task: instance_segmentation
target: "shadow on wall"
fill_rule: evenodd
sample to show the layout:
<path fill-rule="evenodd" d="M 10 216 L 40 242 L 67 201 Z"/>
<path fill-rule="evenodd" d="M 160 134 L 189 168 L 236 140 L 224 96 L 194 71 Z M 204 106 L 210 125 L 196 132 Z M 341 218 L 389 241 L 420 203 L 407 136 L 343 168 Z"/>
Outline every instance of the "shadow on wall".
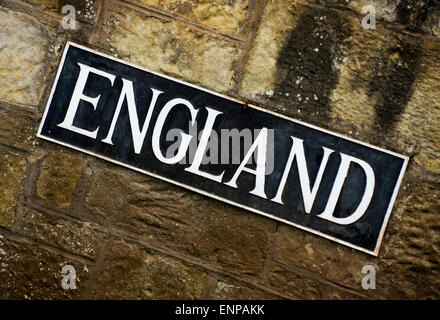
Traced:
<path fill-rule="evenodd" d="M 375 114 L 375 124 L 382 130 L 388 131 L 394 127 L 395 123 L 399 121 L 400 115 L 404 112 L 413 92 L 413 86 L 419 72 L 421 60 L 422 51 L 418 43 L 413 44 L 401 42 L 396 46 L 385 50 L 382 55 L 377 57 L 370 78 L 368 92 L 368 97 L 376 97 Z"/>
<path fill-rule="evenodd" d="M 329 99 L 332 91 L 337 87 L 339 76 L 338 72 L 333 65 L 333 61 L 338 59 L 342 60 L 344 55 L 344 40 L 348 38 L 352 32 L 350 22 L 346 19 L 333 11 L 318 9 L 308 9 L 299 19 L 278 57 L 277 64 L 277 91 L 288 94 L 289 107 L 301 109 L 309 115 L 318 113 L 320 117 L 328 117 L 331 111 Z"/>
<path fill-rule="evenodd" d="M 331 112 L 330 99 L 331 94 L 338 84 L 339 80 L 339 73 L 334 63 L 341 63 L 346 54 L 349 38 L 353 33 L 350 21 L 341 15 L 332 11 L 309 8 L 299 19 L 294 29 L 279 54 L 277 62 L 277 91 L 289 98 L 285 100 L 287 106 L 293 110 L 300 109 L 306 116 L 317 115 L 324 121 L 329 118 Z M 402 37 L 388 47 L 384 48 L 371 66 L 371 74 L 368 84 L 368 94 L 375 103 L 375 124 L 382 130 L 387 131 L 392 129 L 405 109 L 412 95 L 412 89 L 420 69 L 422 50 L 418 41 L 408 37 Z M 401 10 L 400 14 L 402 19 L 407 16 Z"/>
<path fill-rule="evenodd" d="M 425 1 L 417 0 L 400 0 L 397 6 L 396 18 L 398 22 L 406 26 L 409 30 L 416 31 L 421 31 L 422 25 L 427 20 L 429 13 L 430 9 L 434 7 L 436 1 L 438 5 L 439 0 L 423 0 Z"/>

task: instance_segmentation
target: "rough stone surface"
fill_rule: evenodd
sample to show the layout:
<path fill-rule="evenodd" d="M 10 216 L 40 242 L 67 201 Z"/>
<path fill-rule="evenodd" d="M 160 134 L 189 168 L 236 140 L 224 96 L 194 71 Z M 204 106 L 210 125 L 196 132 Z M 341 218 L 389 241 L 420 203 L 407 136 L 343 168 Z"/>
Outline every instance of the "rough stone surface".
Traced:
<path fill-rule="evenodd" d="M 48 51 L 48 43 L 47 32 L 44 27 L 38 24 L 36 20 L 20 13 L 15 13 L 7 9 L 0 7 L 0 47 L 1 51 L 0 60 L 0 99 L 4 101 L 26 105 L 38 105 L 45 86 L 44 78 L 47 74 L 47 66 L 45 66 L 45 58 Z"/>
<path fill-rule="evenodd" d="M 122 59 L 138 64 L 151 70 L 160 72 L 213 89 L 223 92 L 231 88 L 233 84 L 232 78 L 234 69 L 234 60 L 240 55 L 241 51 L 233 42 L 218 39 L 196 30 L 178 22 L 161 20 L 155 17 L 144 15 L 133 10 L 121 9 L 117 12 L 112 12 L 109 17 L 106 36 L 112 52 Z"/>
<path fill-rule="evenodd" d="M 83 223 L 70 220 L 60 217 L 50 215 L 31 208 L 24 209 L 20 231 L 32 239 L 36 239 L 55 247 L 60 248 L 73 253 L 93 259 L 95 258 L 98 250 L 102 243 L 103 235 L 90 223 Z"/>
<path fill-rule="evenodd" d="M 73 6 L 75 9 L 75 15 L 76 19 L 87 22 L 92 23 L 96 20 L 97 5 L 95 0 L 59 0 L 58 11 L 63 14 L 62 9 L 66 6 Z"/>
<path fill-rule="evenodd" d="M 38 5 L 44 8 L 49 9 L 58 9 L 59 5 L 59 0 L 27 0 L 27 1 Z"/>
<path fill-rule="evenodd" d="M 375 298 L 392 298 L 398 296 L 407 299 L 414 299 L 418 298 L 429 299 L 438 296 L 438 284 L 439 246 L 439 224 L 436 218 L 440 210 L 440 193 L 439 185 L 426 182 L 408 183 L 404 188 L 406 193 L 399 201 L 398 209 L 394 211 L 388 227 L 379 258 L 375 258 L 296 229 L 281 225 L 277 240 L 271 281 L 275 281 L 276 286 L 286 282 L 292 287 L 296 284 L 292 278 L 302 283 L 302 273 L 327 280 Z M 364 276 L 361 269 L 368 264 L 376 268 L 376 290 L 364 291 L 361 282 Z M 428 203 L 423 199 L 432 199 Z M 408 174 L 416 175 L 415 171 Z"/>
<path fill-rule="evenodd" d="M 440 3 L 435 1 L 432 1 L 432 7 L 429 8 L 428 11 L 426 19 L 423 23 L 421 29 L 427 34 L 428 34 L 432 35 L 436 37 L 440 37 Z"/>
<path fill-rule="evenodd" d="M 339 82 L 330 97 L 331 117 L 335 119 L 355 123 L 361 135 L 369 135 L 368 140 L 379 141 L 379 136 L 384 141 L 389 140 L 386 144 L 388 149 L 396 149 L 402 153 L 410 155 L 416 154 L 414 160 L 420 165 L 431 171 L 440 172 L 440 145 L 438 139 L 440 135 L 439 98 L 436 88 L 439 75 L 437 67 L 438 63 L 439 45 L 434 42 L 422 42 L 412 37 L 392 37 L 386 33 L 368 32 L 358 29 L 353 35 L 353 39 L 358 39 L 349 49 L 343 63 L 339 64 Z"/>
<path fill-rule="evenodd" d="M 183 17 L 201 25 L 217 30 L 222 33 L 237 37 L 239 34 L 245 23 L 249 0 L 236 0 L 232 1 L 226 0 L 215 1 L 203 0 L 186 0 L 182 1 L 178 0 L 165 1 L 155 0 L 132 0 L 131 2 L 153 7 L 169 12 L 178 16 Z"/>
<path fill-rule="evenodd" d="M 50 152 L 43 160 L 41 173 L 37 181 L 37 192 L 38 196 L 46 200 L 51 201 L 62 207 L 66 207 L 70 205 L 72 198 L 72 194 L 77 184 L 78 180 L 86 165 L 86 159 L 84 155 L 80 153 L 65 149 L 54 152 Z"/>
<path fill-rule="evenodd" d="M 102 219 L 102 223 L 114 225 L 118 227 L 140 235 L 145 238 L 158 241 L 164 245 L 186 252 L 209 261 L 217 263 L 227 268 L 246 275 L 255 276 L 261 272 L 270 247 L 273 234 L 275 230 L 275 222 L 198 195 L 141 174 L 128 172 L 124 169 L 113 170 L 97 170 L 86 199 L 86 205 L 90 210 L 87 216 Z"/>
<path fill-rule="evenodd" d="M 325 282 L 319 281 L 316 277 L 301 270 L 295 270 L 287 266 L 275 265 L 269 274 L 268 279 L 269 285 L 285 293 L 292 299 L 305 299 L 320 300 L 325 299 L 342 300 L 363 299 L 364 297 L 356 293 L 351 292 L 336 285 L 331 285 Z"/>
<path fill-rule="evenodd" d="M 24 177 L 25 170 L 27 163 L 24 157 L 21 155 L 10 152 L 0 148 L 0 226 L 11 227 L 14 220 L 15 212 L 18 201 L 19 194 L 21 190 Z"/>
<path fill-rule="evenodd" d="M 440 211 L 440 180 L 430 181 L 420 179 L 420 171 L 414 169 L 408 172 L 408 176 L 412 178 L 410 183 L 406 184 L 403 189 L 402 196 L 394 211 L 384 239 L 384 243 L 378 263 L 380 271 L 377 276 L 382 285 L 381 290 L 390 297 L 400 296 L 409 299 L 438 299 L 440 292 L 440 275 L 438 267 L 440 263 L 440 224 L 438 218 Z"/>
<path fill-rule="evenodd" d="M 11 110 L 4 110 L 0 109 L 0 143 L 17 148 L 23 150 L 28 151 L 32 151 L 39 144 L 39 140 L 35 136 L 37 122 L 32 117 L 20 114 Z"/>
<path fill-rule="evenodd" d="M 309 276 L 314 275 L 354 289 L 361 289 L 361 282 L 363 275 L 361 272 L 363 266 L 376 263 L 375 259 L 372 257 L 327 240 L 311 235 L 306 232 L 286 226 L 281 226 L 278 234 L 277 243 L 274 255 L 274 273 L 284 269 L 288 272 L 297 272 L 303 270 L 307 273 L 310 272 Z"/>
<path fill-rule="evenodd" d="M 77 262 L 35 246 L 12 241 L 0 234 L 0 298 L 5 299 L 79 299 L 87 279 L 90 266 Z M 62 288 L 61 282 L 63 277 L 62 268 L 65 265 L 71 265 L 75 267 L 76 273 L 76 289 L 66 290 Z"/>
<path fill-rule="evenodd" d="M 53 12 L 57 12 L 66 17 L 69 15 L 73 14 L 76 19 L 83 22 L 94 23 L 96 18 L 97 5 L 95 0 L 25 0 L 36 5 L 46 10 L 49 10 Z M 66 6 L 72 6 L 75 11 L 70 11 L 71 8 Z"/>
<path fill-rule="evenodd" d="M 245 214 L 244 212 L 188 192 L 155 179 L 140 174 L 128 172 L 122 175 L 115 170 L 104 170 L 94 179 L 86 200 L 87 207 L 91 209 L 89 216 L 98 217 L 104 221 L 151 239 L 170 244 L 174 247 L 219 263 L 227 267 L 235 268 L 246 274 L 253 275 L 261 271 L 270 243 L 275 224 L 257 216 Z"/>
<path fill-rule="evenodd" d="M 349 134 L 359 139 L 408 155 L 416 155 L 414 159 L 418 164 L 433 172 L 440 172 L 440 147 L 438 139 L 440 135 L 439 102 L 437 86 L 439 77 L 437 70 L 439 46 L 437 42 L 417 38 L 413 36 L 397 34 L 389 29 L 363 30 L 356 17 L 339 12 L 326 10 L 318 7 L 309 7 L 298 1 L 286 2 L 275 1 L 267 5 L 241 87 L 241 93 L 244 97 L 270 106 L 293 117 Z M 285 13 L 279 15 L 273 13 L 278 10 Z M 280 24 L 280 18 L 287 22 Z M 274 40 L 275 33 L 280 35 Z"/>
<path fill-rule="evenodd" d="M 206 277 L 206 273 L 194 267 L 186 265 L 178 261 L 159 255 L 147 252 L 131 244 L 121 241 L 113 241 L 106 256 L 103 264 L 103 268 L 99 273 L 94 297 L 100 299 L 104 298 L 109 299 L 183 299 L 195 299 L 200 298 L 204 287 L 204 281 Z"/>
<path fill-rule="evenodd" d="M 238 284 L 232 284 L 228 282 L 222 281 L 218 281 L 216 285 L 215 292 L 215 299 L 220 300 L 272 300 L 279 299 L 279 297 L 261 290 L 254 289 L 249 287 Z"/>
<path fill-rule="evenodd" d="M 396 125 L 396 131 L 401 140 L 411 140 L 417 149 L 417 153 L 414 158 L 416 163 L 433 172 L 440 173 L 440 83 L 440 62 L 438 58 L 440 55 L 440 44 L 437 42 L 428 42 L 423 44 L 423 53 L 420 58 L 420 70 L 417 79 L 413 84 L 412 95 L 405 110 L 402 114 L 400 120 Z"/>
<path fill-rule="evenodd" d="M 267 92 L 271 96 L 271 90 L 275 87 L 276 73 L 275 67 L 278 55 L 283 46 L 298 17 L 306 8 L 298 9 L 296 1 L 273 1 L 267 5 L 259 27 L 255 41 L 252 49 L 250 58 L 248 61 L 245 75 L 241 84 L 242 91 L 241 94 L 250 99 L 255 98 L 257 94 L 263 94 Z"/>
<path fill-rule="evenodd" d="M 81 298 L 170 299 L 270 299 L 274 298 L 309 299 L 439 299 L 440 197 L 440 1 L 392 0 L 387 1 L 345 0 L 235 0 L 231 1 L 177 0 L 166 1 L 144 0 L 85 1 L 79 0 L 0 1 L 0 137 L 0 298 L 64 299 Z M 410 160 L 377 258 L 295 228 L 197 194 L 150 177 L 37 138 L 36 133 L 62 51 L 67 39 L 171 76 L 243 99 L 247 102 L 409 156 Z M 74 264 L 80 279 L 77 290 L 61 290 L 61 266 Z M 77 9 L 78 30 L 64 30 L 60 25 L 62 7 L 68 3 Z M 365 4 L 372 4 L 376 10 L 376 30 L 363 30 L 361 23 Z M 364 290 L 361 286 L 365 264 L 376 268 L 376 290 Z"/>
<path fill-rule="evenodd" d="M 436 1 L 402 0 L 332 0 L 328 1 L 318 0 L 309 0 L 309 2 L 315 3 L 328 6 L 345 7 L 353 10 L 359 13 L 363 17 L 374 12 L 376 16 L 376 20 L 382 20 L 399 23 L 409 30 L 439 36 L 439 22 L 438 18 L 440 14 L 440 4 Z M 376 28 L 380 28 L 384 25 L 380 21 L 376 21 Z M 370 10 L 373 6 L 374 11 Z"/>

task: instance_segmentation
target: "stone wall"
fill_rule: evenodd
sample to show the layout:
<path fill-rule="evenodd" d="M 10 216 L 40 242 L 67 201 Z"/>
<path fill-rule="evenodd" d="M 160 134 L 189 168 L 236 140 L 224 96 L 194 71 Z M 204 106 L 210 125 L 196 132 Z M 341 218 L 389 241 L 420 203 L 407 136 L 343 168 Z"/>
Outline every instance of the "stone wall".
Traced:
<path fill-rule="evenodd" d="M 440 7 L 439 1 L 386 0 L 371 1 L 357 0 L 168 0 L 96 0 L 78 1 L 56 0 L 0 0 L 0 298 L 56 299 L 60 298 L 197 299 L 425 299 L 440 298 Z M 161 181 L 36 138 L 36 133 L 65 43 L 69 40 L 165 74 L 238 98 L 291 117 L 409 156 L 411 160 L 389 222 L 379 257 L 373 257 L 300 230 L 185 190 Z M 61 267 L 69 264 L 77 268 L 77 289 L 64 291 L 61 286 Z M 77 30 L 66 30 L 61 27 L 62 9 L 68 3 L 77 9 Z M 363 265 L 372 265 L 377 269 L 376 290 L 362 290 Z M 376 7 L 377 29 L 362 29 L 363 6 L 371 3 Z"/>

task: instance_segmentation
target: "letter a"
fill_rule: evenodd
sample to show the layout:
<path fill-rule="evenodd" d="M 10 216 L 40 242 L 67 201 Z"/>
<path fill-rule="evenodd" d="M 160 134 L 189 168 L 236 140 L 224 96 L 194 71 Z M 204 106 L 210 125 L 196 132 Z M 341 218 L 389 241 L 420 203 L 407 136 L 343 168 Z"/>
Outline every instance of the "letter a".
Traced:
<path fill-rule="evenodd" d="M 260 133 L 244 158 L 239 167 L 230 181 L 224 184 L 234 188 L 238 188 L 236 182 L 242 171 L 245 171 L 252 174 L 256 175 L 256 180 L 255 187 L 250 193 L 265 199 L 267 199 L 264 188 L 265 186 L 266 159 L 267 139 L 267 128 L 262 128 Z M 257 160 L 256 169 L 250 169 L 245 167 L 245 166 L 258 146 Z"/>
<path fill-rule="evenodd" d="M 365 274 L 365 275 L 362 280 L 361 285 L 362 283 L 362 288 L 366 290 L 372 289 L 376 289 L 376 271 L 373 265 L 365 265 L 362 269 L 362 273 Z"/>
<path fill-rule="evenodd" d="M 309 214 L 311 210 L 319 188 L 322 178 L 325 169 L 330 155 L 334 152 L 333 150 L 323 147 L 324 153 L 319 170 L 312 189 L 310 187 L 310 182 L 303 144 L 303 140 L 293 137 L 291 137 L 293 141 L 292 148 L 280 183 L 277 194 L 272 200 L 272 201 L 283 204 L 282 197 L 285 186 L 294 158 L 296 158 L 300 183 L 304 204 L 305 212 Z"/>
<path fill-rule="evenodd" d="M 367 5 L 362 8 L 362 13 L 364 14 L 368 12 L 369 12 L 362 20 L 362 27 L 367 30 L 370 29 L 376 29 L 376 11 L 374 6 L 372 5 Z"/>

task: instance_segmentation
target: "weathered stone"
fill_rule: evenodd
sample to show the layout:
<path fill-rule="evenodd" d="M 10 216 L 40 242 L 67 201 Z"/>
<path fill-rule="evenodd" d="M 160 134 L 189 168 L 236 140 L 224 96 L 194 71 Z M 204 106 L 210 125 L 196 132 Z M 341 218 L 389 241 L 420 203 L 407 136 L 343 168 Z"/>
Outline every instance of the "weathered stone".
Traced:
<path fill-rule="evenodd" d="M 269 285 L 277 289 L 290 296 L 290 298 L 297 299 L 311 299 L 315 300 L 328 299 L 334 299 L 338 300 L 342 299 L 346 300 L 351 299 L 362 299 L 362 296 L 341 288 L 336 285 L 332 285 L 318 280 L 310 275 L 304 274 L 306 272 L 292 270 L 292 268 L 276 265 L 269 274 L 268 279 Z"/>
<path fill-rule="evenodd" d="M 257 94 L 265 94 L 272 95 L 276 79 L 276 63 L 278 55 L 284 43 L 295 25 L 300 14 L 306 10 L 306 7 L 297 7 L 297 1 L 275 1 L 268 3 L 258 29 L 257 36 L 254 43 L 243 80 L 241 84 L 241 94 L 250 99 L 255 99 Z"/>
<path fill-rule="evenodd" d="M 85 167 L 87 162 L 85 157 L 83 154 L 65 149 L 50 153 L 43 159 L 41 173 L 37 181 L 37 192 L 38 196 L 46 200 L 54 202 L 62 207 L 66 207 L 70 205 L 72 198 L 72 194 L 77 184 L 79 178 Z"/>
<path fill-rule="evenodd" d="M 383 25 L 380 20 L 384 20 L 390 22 L 396 22 L 401 24 L 406 28 L 413 31 L 422 31 L 429 34 L 433 33 L 434 28 L 438 29 L 439 21 L 434 19 L 440 12 L 440 5 L 435 1 L 403 0 L 324 0 L 308 0 L 308 2 L 329 6 L 348 8 L 358 12 L 361 16 L 359 18 L 359 23 L 366 15 L 374 12 L 376 17 L 376 28 L 381 28 Z M 374 8 L 374 11 L 369 9 Z"/>
<path fill-rule="evenodd" d="M 342 62 L 344 58 L 347 44 L 352 29 L 350 18 L 334 11 L 325 10 L 320 8 L 312 8 L 304 5 L 299 1 L 276 1 L 267 4 L 247 66 L 244 78 L 241 84 L 241 94 L 247 99 L 252 99 L 266 105 L 282 111 L 297 118 L 307 116 L 315 122 L 326 122 L 331 110 L 329 105 L 330 95 L 338 83 L 339 75 L 335 65 Z"/>
<path fill-rule="evenodd" d="M 58 10 L 63 14 L 62 10 L 66 6 L 72 6 L 75 10 L 75 18 L 87 22 L 94 22 L 96 15 L 96 10 L 97 4 L 96 6 L 95 0 L 59 0 Z"/>
<path fill-rule="evenodd" d="M 0 226 L 11 227 L 14 221 L 15 211 L 17 205 L 19 194 L 22 188 L 22 183 L 25 174 L 25 170 L 27 163 L 25 159 L 22 155 L 12 153 L 0 148 Z"/>
<path fill-rule="evenodd" d="M 424 298 L 422 299 L 439 297 L 439 275 L 438 268 L 440 264 L 439 245 L 440 238 L 438 216 L 440 209 L 440 185 L 415 180 L 416 182 L 405 185 L 404 195 L 398 202 L 389 222 L 379 258 L 372 257 L 302 231 L 281 225 L 276 244 L 271 280 L 274 286 L 278 287 L 292 283 L 291 277 L 302 282 L 301 272 L 306 274 L 310 273 L 326 281 L 338 284 L 364 295 L 376 298 L 402 298 L 407 299 Z M 376 290 L 363 290 L 361 282 L 364 277 L 362 269 L 366 264 L 374 267 L 376 271 Z M 410 172 L 410 178 L 414 177 L 418 173 Z M 304 287 L 293 282 L 289 287 L 299 286 Z"/>
<path fill-rule="evenodd" d="M 437 42 L 425 42 L 422 47 L 423 53 L 420 58 L 420 67 L 417 79 L 413 84 L 412 95 L 399 121 L 396 125 L 396 132 L 400 139 L 414 141 L 418 152 L 414 157 L 414 161 L 419 165 L 433 172 L 440 173 L 440 44 Z"/>
<path fill-rule="evenodd" d="M 206 277 L 206 273 L 194 267 L 186 265 L 171 258 L 147 252 L 137 246 L 120 241 L 114 241 L 109 245 L 109 250 L 102 264 L 102 268 L 97 277 L 97 285 L 94 294 L 94 298 L 103 299 L 196 299 L 200 298 L 203 290 Z"/>
<path fill-rule="evenodd" d="M 438 139 L 440 135 L 439 100 L 437 87 L 439 76 L 439 45 L 435 42 L 424 41 L 414 36 L 399 35 L 394 31 L 383 28 L 376 30 L 364 30 L 355 17 L 347 14 L 304 5 L 297 1 L 287 3 L 275 1 L 267 6 L 247 68 L 240 92 L 243 96 L 297 118 L 352 135 L 356 138 L 389 149 L 410 155 L 417 155 L 413 158 L 418 164 L 431 171 L 440 172 L 440 147 Z M 273 13 L 278 10 L 284 13 L 277 15 Z M 281 17 L 287 23 L 280 24 Z"/>
<path fill-rule="evenodd" d="M 355 292 L 346 290 L 346 289 L 336 285 L 325 284 L 323 285 L 319 284 L 321 285 L 318 285 L 319 289 L 319 299 L 322 300 L 355 300 L 368 299 L 370 298 L 363 295 L 359 295 Z"/>
<path fill-rule="evenodd" d="M 279 299 L 279 297 L 270 293 L 261 290 L 250 288 L 246 286 L 238 284 L 231 284 L 228 282 L 218 281 L 215 290 L 215 299 L 222 300 L 270 300 Z"/>
<path fill-rule="evenodd" d="M 433 7 L 429 8 L 426 20 L 424 21 L 422 25 L 422 29 L 426 34 L 430 34 L 436 37 L 440 37 L 440 2 L 436 2 L 432 2 Z"/>
<path fill-rule="evenodd" d="M 272 267 L 268 276 L 268 284 L 271 286 L 295 299 L 300 299 L 305 296 L 304 293 L 304 277 L 293 272 L 290 272 L 281 266 L 277 265 Z"/>
<path fill-rule="evenodd" d="M 140 65 L 154 71 L 160 72 L 222 92 L 226 91 L 232 87 L 233 81 L 234 61 L 241 55 L 241 50 L 232 42 L 218 39 L 195 30 L 181 23 L 162 20 L 155 17 L 144 15 L 133 10 L 121 9 L 117 12 L 112 12 L 108 19 L 109 26 L 104 29 L 107 33 L 106 37 L 111 51 L 121 58 Z"/>
<path fill-rule="evenodd" d="M 303 271 L 307 274 L 309 272 L 323 279 L 326 279 L 338 284 L 358 290 L 361 289 L 361 281 L 364 275 L 361 272 L 364 265 L 377 265 L 377 260 L 373 257 L 338 244 L 298 229 L 283 225 L 280 227 L 275 249 L 273 266 L 275 274 L 280 273 L 283 275 L 290 272 L 296 274 Z"/>
<path fill-rule="evenodd" d="M 84 223 L 73 221 L 43 213 L 34 209 L 25 208 L 22 219 L 22 223 L 19 232 L 31 238 L 36 239 L 55 247 L 63 249 L 67 251 L 94 259 L 98 250 L 102 243 L 103 235 L 98 230 L 94 229 L 92 223 Z"/>
<path fill-rule="evenodd" d="M 142 236 L 150 240 L 157 240 L 163 245 L 200 257 L 207 261 L 215 262 L 231 270 L 250 276 L 255 276 L 263 271 L 263 266 L 272 242 L 272 238 L 275 231 L 275 222 L 270 220 L 216 201 L 206 198 L 151 177 L 119 168 L 115 169 L 106 169 L 96 168 L 96 174 L 86 198 L 87 218 L 106 224 L 111 224 Z"/>
<path fill-rule="evenodd" d="M 49 43 L 46 29 L 40 25 L 35 19 L 20 13 L 16 13 L 0 7 L 0 45 L 1 49 L 0 62 L 1 67 L 0 72 L 0 100 L 26 105 L 38 105 L 43 92 L 48 68 L 45 64 L 45 59 Z"/>
<path fill-rule="evenodd" d="M 7 239 L 0 234 L 0 298 L 7 299 L 79 299 L 88 277 L 88 271 L 91 266 L 74 261 L 40 248 L 33 246 L 12 241 Z M 61 283 L 63 277 L 62 268 L 65 265 L 71 265 L 75 267 L 76 273 L 76 289 L 63 289 Z"/>
<path fill-rule="evenodd" d="M 391 218 L 389 226 L 385 235 L 383 246 L 381 250 L 379 264 L 380 270 L 377 274 L 378 284 L 389 297 L 401 297 L 407 299 L 437 299 L 440 295 L 440 274 L 439 270 L 440 260 L 440 223 L 438 217 L 440 210 L 440 184 L 426 181 L 420 178 L 420 172 L 412 169 L 408 174 L 411 181 L 404 186 L 404 192 Z"/>
<path fill-rule="evenodd" d="M 303 299 L 438 299 L 440 295 L 440 228 L 438 217 L 440 210 L 440 44 L 433 38 L 440 35 L 440 2 L 434 1 L 398 0 L 318 0 L 266 1 L 258 30 L 250 30 L 264 1 L 146 0 L 111 1 L 47 0 L 24 0 L 36 6 L 8 1 L 0 10 L 0 224 L 0 298 L 60 299 L 65 298 L 200 299 L 208 296 L 217 299 L 272 299 L 281 296 Z M 234 89 L 247 101 L 409 156 L 411 160 L 397 199 L 377 258 L 320 237 L 208 198 L 150 177 L 98 160 L 90 161 L 92 177 L 88 177 L 86 155 L 35 139 L 38 119 L 41 115 L 42 99 L 53 78 L 66 38 L 111 52 L 116 56 L 159 72 L 222 92 Z M 68 4 L 75 6 L 77 19 L 83 21 L 78 31 L 58 28 L 62 7 Z M 80 279 L 77 290 L 61 289 L 61 266 L 74 264 Z M 364 30 L 361 24 L 364 5 L 374 5 L 377 21 L 375 30 Z M 365 264 L 376 268 L 376 290 L 364 290 L 361 285 Z M 35 184 L 38 198 L 23 196 L 24 201 L 16 211 L 24 183 L 27 160 L 31 163 L 28 190 Z M 134 239 L 168 255 L 118 240 L 102 246 L 104 232 L 107 236 Z M 239 68 L 248 39 L 253 39 L 253 31 L 257 33 L 244 69 Z M 90 288 L 85 288 L 90 261 L 95 259 L 98 267 Z M 57 211 L 68 211 L 80 217 L 64 216 Z M 106 3 L 99 18 L 97 5 Z M 39 160 L 42 168 L 40 175 L 34 167 Z M 208 275 L 206 269 L 217 269 L 214 275 Z M 78 263 L 59 254 L 87 262 Z M 179 258 L 192 260 L 194 265 L 183 262 Z M 74 203 L 84 195 L 85 203 Z"/>
<path fill-rule="evenodd" d="M 36 130 L 36 121 L 32 117 L 26 116 L 10 110 L 6 111 L 0 109 L 0 143 L 20 149 L 27 151 L 31 151 L 38 145 L 38 141 L 35 134 Z"/>
<path fill-rule="evenodd" d="M 153 7 L 169 12 L 172 14 L 183 17 L 201 25 L 217 30 L 222 33 L 237 37 L 244 26 L 249 4 L 249 0 L 237 0 L 233 1 L 225 0 L 216 1 L 202 0 L 182 0 L 184 1 L 176 0 L 167 1 L 153 0 L 132 0 L 131 2 Z"/>
<path fill-rule="evenodd" d="M 44 8 L 49 9 L 58 9 L 59 5 L 59 0 L 26 0 L 32 3 L 36 4 Z"/>
<path fill-rule="evenodd" d="M 331 95 L 330 104 L 332 112 L 332 118 L 356 124 L 362 134 L 368 133 L 367 139 L 373 142 L 383 140 L 388 147 L 410 155 L 415 154 L 414 161 L 429 170 L 440 173 L 440 144 L 437 138 L 440 134 L 440 119 L 439 112 L 440 98 L 436 87 L 440 75 L 438 71 L 440 46 L 436 43 L 426 42 L 421 42 L 411 37 L 392 37 L 382 34 L 358 30 L 353 35 L 353 39 L 359 39 L 359 44 L 351 46 L 343 64 L 338 64 L 340 81 Z"/>
<path fill-rule="evenodd" d="M 324 2 L 319 0 L 315 1 L 311 0 L 316 3 L 320 3 L 326 5 L 333 5 L 347 7 L 365 16 L 370 13 L 373 13 L 365 6 L 370 6 L 374 7 L 374 12 L 376 16 L 377 21 L 375 22 L 379 23 L 378 19 L 379 20 L 383 20 L 391 22 L 397 21 L 398 17 L 398 10 L 402 10 L 398 7 L 399 3 L 404 1 L 396 0 L 387 1 L 379 0 L 375 1 L 375 0 L 370 1 L 364 0 L 332 0 Z M 380 28 L 380 23 L 379 26 L 375 26 Z"/>
<path fill-rule="evenodd" d="M 253 100 L 267 108 L 274 109 L 292 117 L 335 130 L 348 131 L 351 125 L 347 126 L 348 120 L 337 126 L 334 122 L 330 121 L 333 110 L 332 97 L 338 86 L 338 82 L 345 81 L 340 72 L 341 67 L 349 57 L 347 52 L 350 41 L 356 38 L 350 36 L 353 28 L 353 17 L 338 12 L 307 6 L 300 1 L 274 1 L 267 4 L 258 30 L 256 39 L 249 58 L 241 85 L 240 94 L 246 99 Z M 369 106 L 358 107 L 358 103 L 366 100 L 359 96 L 357 100 L 352 100 L 352 95 L 359 93 L 357 88 L 348 87 L 343 98 L 347 99 L 349 107 L 348 112 L 366 113 L 361 119 L 371 119 L 371 114 Z M 350 103 L 356 104 L 352 109 Z M 358 59 L 358 55 L 354 55 L 354 59 Z"/>
<path fill-rule="evenodd" d="M 439 113 L 440 97 L 436 88 L 440 75 L 438 71 L 440 47 L 436 42 L 421 42 L 417 39 L 412 37 L 393 37 L 375 32 L 357 30 L 352 36 L 358 43 L 349 47 L 344 63 L 338 64 L 340 81 L 331 95 L 330 104 L 332 112 L 332 118 L 357 124 L 360 131 L 369 135 L 366 139 L 373 142 L 383 140 L 392 149 L 411 155 L 416 153 L 414 160 L 420 165 L 431 171 L 440 172 L 440 144 L 437 138 L 440 134 L 440 118 Z"/>

